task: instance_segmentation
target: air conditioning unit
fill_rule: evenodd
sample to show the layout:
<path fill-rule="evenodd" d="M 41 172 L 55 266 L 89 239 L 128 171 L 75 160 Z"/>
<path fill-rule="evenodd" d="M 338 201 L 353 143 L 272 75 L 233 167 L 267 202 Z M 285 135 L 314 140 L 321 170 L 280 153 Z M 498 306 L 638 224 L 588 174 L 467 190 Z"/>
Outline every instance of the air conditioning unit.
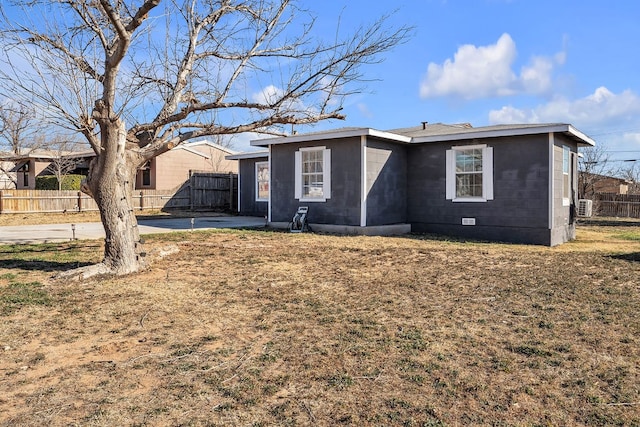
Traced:
<path fill-rule="evenodd" d="M 593 203 L 592 200 L 586 199 L 578 199 L 577 213 L 579 217 L 591 217 L 592 215 L 592 207 Z"/>

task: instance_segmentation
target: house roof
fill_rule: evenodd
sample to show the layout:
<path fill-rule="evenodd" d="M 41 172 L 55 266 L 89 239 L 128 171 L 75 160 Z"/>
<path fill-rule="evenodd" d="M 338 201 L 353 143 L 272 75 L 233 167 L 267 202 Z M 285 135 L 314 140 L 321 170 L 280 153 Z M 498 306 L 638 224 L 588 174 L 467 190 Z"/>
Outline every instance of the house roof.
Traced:
<path fill-rule="evenodd" d="M 469 124 L 446 125 L 446 124 L 437 123 L 420 126 L 393 130 L 389 132 L 412 136 L 412 143 L 418 143 L 439 142 L 457 140 L 526 135 L 553 133 L 561 133 L 573 139 L 581 146 L 595 146 L 595 141 L 571 125 L 562 123 L 540 124 L 515 124 L 487 126 L 474 128 Z"/>
<path fill-rule="evenodd" d="M 272 138 L 260 139 L 251 141 L 251 145 L 265 147 L 277 144 L 302 142 L 312 140 L 323 140 L 352 137 L 368 136 L 372 136 L 393 141 L 407 143 L 411 142 L 411 138 L 407 136 L 389 132 L 363 127 L 346 127 L 332 130 L 315 132 L 302 134 Z"/>
<path fill-rule="evenodd" d="M 213 149 L 221 151 L 227 155 L 236 154 L 237 152 L 229 148 L 207 140 L 198 140 L 200 141 L 187 142 L 179 145 L 171 150 L 184 150 L 196 155 L 209 159 L 210 157 L 209 153 L 198 150 L 198 148 L 203 148 L 208 147 L 209 149 Z"/>
<path fill-rule="evenodd" d="M 43 160 L 52 160 L 60 157 L 79 158 L 95 157 L 94 150 L 74 151 L 62 151 L 38 149 L 27 152 L 15 154 L 11 153 L 0 152 L 0 160 L 15 161 L 21 161 L 30 159 Z M 178 150 L 182 149 L 209 159 L 209 155 L 205 152 L 199 151 L 198 148 L 207 147 L 219 150 L 227 154 L 237 154 L 237 152 L 231 149 L 207 140 L 198 140 L 200 141 L 187 142 L 177 146 L 172 150 Z"/>
<path fill-rule="evenodd" d="M 96 154 L 92 150 L 84 151 L 67 151 L 45 150 L 33 150 L 26 153 L 0 153 L 0 160 L 13 161 L 21 161 L 30 159 L 41 160 L 53 160 L 61 157 L 76 158 L 81 158 L 92 157 Z"/>
<path fill-rule="evenodd" d="M 313 140 L 321 140 L 362 136 L 371 136 L 402 143 L 423 143 L 453 141 L 457 140 L 528 135 L 550 133 L 561 133 L 576 141 L 579 146 L 595 146 L 595 141 L 571 125 L 562 123 L 544 124 L 519 124 L 487 126 L 474 128 L 468 123 L 450 125 L 441 123 L 425 124 L 420 126 L 382 131 L 370 128 L 359 127 L 353 128 L 341 128 L 333 130 L 257 140 L 251 141 L 251 145 L 266 147 L 270 145 L 301 142 Z"/>
<path fill-rule="evenodd" d="M 232 155 L 224 156 L 228 160 L 237 160 L 250 159 L 265 158 L 269 156 L 269 150 L 260 150 L 256 151 L 249 152 L 239 153 Z"/>

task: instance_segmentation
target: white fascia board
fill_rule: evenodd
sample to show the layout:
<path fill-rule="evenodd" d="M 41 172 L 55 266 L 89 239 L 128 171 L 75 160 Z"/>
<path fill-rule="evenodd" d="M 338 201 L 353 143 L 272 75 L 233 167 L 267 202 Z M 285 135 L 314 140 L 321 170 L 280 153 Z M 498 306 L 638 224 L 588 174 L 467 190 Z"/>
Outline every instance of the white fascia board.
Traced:
<path fill-rule="evenodd" d="M 560 133 L 568 133 L 583 141 L 583 145 L 595 145 L 595 142 L 590 138 L 570 125 L 563 124 L 557 125 L 542 125 L 538 127 L 530 127 L 486 130 L 473 130 L 466 132 L 428 136 L 416 137 L 411 142 L 416 143 L 442 142 L 484 138 L 519 136 L 537 134 Z"/>
<path fill-rule="evenodd" d="M 190 147 L 184 146 L 181 145 L 173 149 L 181 149 L 191 153 L 202 157 L 206 159 L 207 159 L 211 158 L 207 155 L 201 152 Z"/>
<path fill-rule="evenodd" d="M 411 138 L 409 137 L 388 132 L 380 131 L 369 128 L 357 128 L 359 129 L 337 130 L 332 132 L 296 135 L 274 138 L 253 140 L 249 143 L 253 146 L 262 146 L 264 147 L 272 145 L 303 142 L 345 138 L 354 137 L 371 136 L 398 142 L 402 142 L 407 143 L 411 142 Z"/>
<path fill-rule="evenodd" d="M 230 160 L 256 159 L 259 158 L 268 158 L 269 156 L 269 152 L 267 151 L 257 151 L 255 152 L 251 152 L 241 153 L 230 155 L 225 156 L 225 159 Z"/>
<path fill-rule="evenodd" d="M 595 146 L 596 144 L 594 140 L 588 136 L 571 125 L 567 126 L 569 128 L 567 132 L 571 134 L 584 142 L 578 144 L 581 146 Z"/>
<path fill-rule="evenodd" d="M 207 146 L 224 152 L 228 154 L 237 154 L 236 151 L 229 148 L 213 142 L 208 140 L 199 140 L 195 141 L 186 142 L 178 145 L 173 149 L 184 149 L 196 147 L 201 146 Z"/>

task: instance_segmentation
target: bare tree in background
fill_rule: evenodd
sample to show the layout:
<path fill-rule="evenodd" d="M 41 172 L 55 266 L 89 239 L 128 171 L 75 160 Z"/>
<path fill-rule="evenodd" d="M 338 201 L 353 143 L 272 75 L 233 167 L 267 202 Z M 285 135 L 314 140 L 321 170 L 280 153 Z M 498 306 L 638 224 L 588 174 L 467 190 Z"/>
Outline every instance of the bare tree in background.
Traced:
<path fill-rule="evenodd" d="M 4 23 L 0 29 L 4 51 L 0 67 L 0 86 L 4 95 L 24 103 L 34 102 L 52 123 L 80 132 L 86 138 L 96 155 L 83 188 L 97 202 L 106 234 L 104 261 L 82 274 L 125 274 L 137 271 L 142 266 L 136 250 L 140 238 L 132 206 L 132 193 L 137 167 L 187 140 L 200 137 L 248 132 L 283 134 L 284 125 L 309 124 L 328 119 L 342 119 L 342 104 L 346 96 L 363 90 L 356 83 L 363 82 L 362 66 L 381 61 L 380 55 L 407 39 L 410 28 L 387 29 L 385 17 L 343 38 L 338 28 L 334 39 L 324 43 L 313 34 L 314 17 L 288 0 L 70 0 L 55 2 L 40 0 L 13 0 L 3 6 Z"/>
<path fill-rule="evenodd" d="M 627 166 L 622 168 L 620 176 L 628 181 L 629 185 L 628 194 L 632 195 L 636 195 L 640 194 L 640 167 L 639 160 L 629 161 L 629 163 Z"/>
<path fill-rule="evenodd" d="M 600 144 L 593 147 L 589 147 L 580 149 L 580 155 L 578 164 L 579 172 L 579 181 L 578 186 L 579 198 L 583 198 L 592 199 L 597 189 L 597 184 L 608 177 L 615 176 L 620 172 L 618 168 L 614 167 L 609 154 L 605 145 Z"/>
<path fill-rule="evenodd" d="M 42 146 L 43 139 L 41 122 L 37 120 L 35 112 L 23 106 L 8 105 L 0 106 L 0 151 L 3 155 L 8 157 L 22 155 L 27 155 L 32 151 Z M 11 180 L 11 186 L 16 189 L 17 183 L 17 174 L 11 171 L 15 166 L 15 161 L 0 161 L 0 174 L 7 179 Z"/>
<path fill-rule="evenodd" d="M 51 156 L 49 166 L 45 169 L 56 177 L 58 187 L 58 191 L 62 191 L 63 180 L 70 172 L 76 169 L 81 159 L 73 154 L 78 144 L 60 137 L 57 137 L 48 142 L 48 151 Z"/>

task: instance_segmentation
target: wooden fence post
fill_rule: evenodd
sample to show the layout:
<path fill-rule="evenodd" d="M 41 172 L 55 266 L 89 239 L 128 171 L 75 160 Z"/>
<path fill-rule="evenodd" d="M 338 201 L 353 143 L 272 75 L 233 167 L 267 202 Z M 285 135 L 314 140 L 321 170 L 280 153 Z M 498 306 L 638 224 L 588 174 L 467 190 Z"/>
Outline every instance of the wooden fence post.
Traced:
<path fill-rule="evenodd" d="M 0 192 L 0 215 L 3 211 L 3 193 L 1 189 Z"/>
<path fill-rule="evenodd" d="M 144 194 L 142 190 L 140 192 L 140 210 L 142 211 L 144 208 Z"/>
<path fill-rule="evenodd" d="M 189 206 L 190 210 L 194 210 L 194 173 L 190 169 L 189 174 Z"/>
<path fill-rule="evenodd" d="M 81 212 L 82 210 L 82 194 L 79 190 L 77 193 L 77 202 L 78 212 Z"/>

